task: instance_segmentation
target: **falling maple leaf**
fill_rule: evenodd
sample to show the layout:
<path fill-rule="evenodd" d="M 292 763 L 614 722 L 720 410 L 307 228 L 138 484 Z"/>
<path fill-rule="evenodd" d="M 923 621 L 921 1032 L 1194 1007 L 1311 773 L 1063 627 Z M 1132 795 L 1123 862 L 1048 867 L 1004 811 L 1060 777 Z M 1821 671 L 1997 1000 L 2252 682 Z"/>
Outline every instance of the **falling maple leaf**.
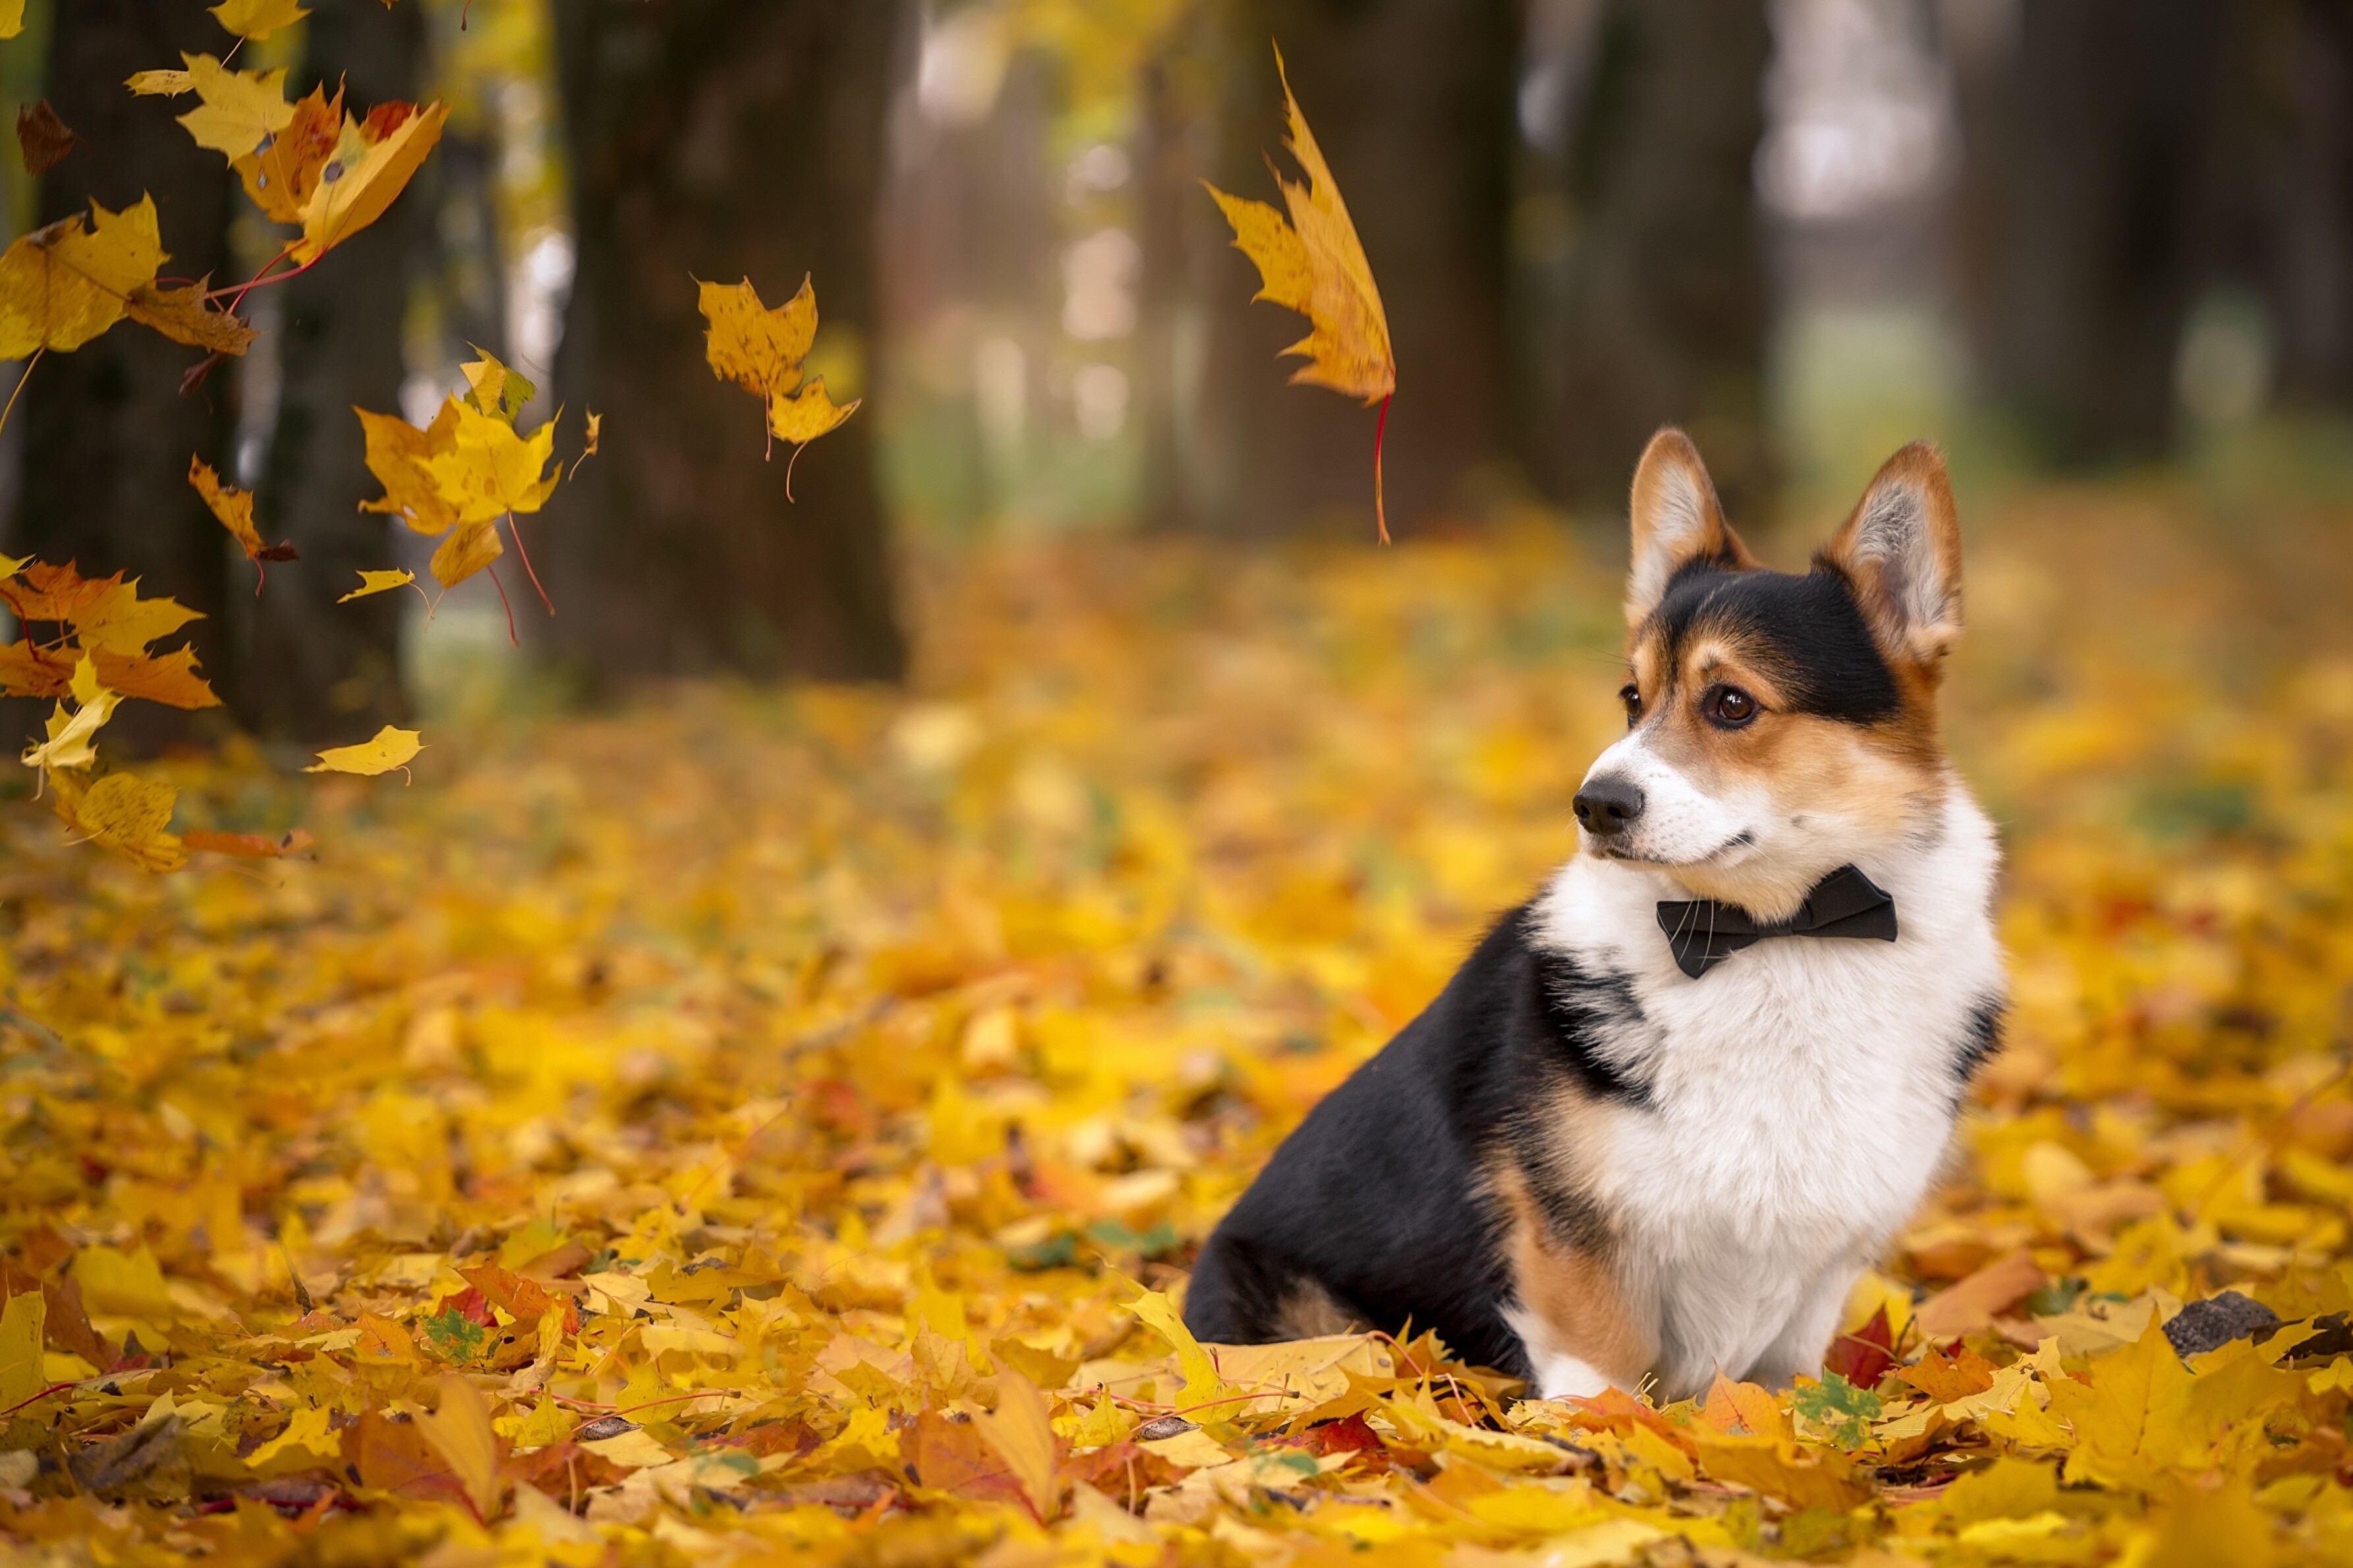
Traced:
<path fill-rule="evenodd" d="M 772 310 L 765 307 L 749 279 L 732 286 L 699 281 L 699 309 L 706 319 L 706 358 L 714 374 L 762 397 L 769 436 L 794 445 L 796 459 L 802 446 L 839 426 L 860 406 L 860 399 L 838 406 L 825 391 L 822 376 L 810 377 L 803 385 L 803 363 L 813 346 L 819 318 L 811 279 L 807 276 L 791 300 Z"/>
<path fill-rule="evenodd" d="M 254 494 L 248 490 L 221 485 L 216 471 L 198 458 L 192 458 L 188 480 L 258 570 L 257 597 L 266 581 L 266 563 L 300 559 L 292 543 L 265 544 L 253 520 Z"/>
<path fill-rule="evenodd" d="M 592 410 L 586 412 L 585 422 L 586 426 L 583 448 L 568 471 L 567 478 L 576 477 L 579 468 L 590 458 L 597 455 L 601 435 L 601 415 Z"/>
<path fill-rule="evenodd" d="M 377 570 L 359 569 L 358 574 L 362 580 L 362 586 L 340 596 L 336 602 L 343 603 L 416 584 L 415 574 L 406 569 Z"/>
<path fill-rule="evenodd" d="M 186 864 L 183 840 L 167 831 L 179 791 L 169 782 L 111 773 L 83 786 L 60 778 L 55 807 L 70 832 L 154 872 L 177 870 Z"/>
<path fill-rule="evenodd" d="M 225 29 L 250 40 L 265 39 L 280 28 L 292 25 L 311 14 L 297 0 L 227 0 L 207 9 Z"/>
<path fill-rule="evenodd" d="M 1290 88 L 1279 48 L 1275 57 L 1283 89 L 1289 130 L 1285 144 L 1309 178 L 1304 185 L 1276 175 L 1290 219 L 1271 205 L 1207 186 L 1235 231 L 1234 244 L 1258 266 L 1262 286 L 1255 296 L 1308 316 L 1310 335 L 1282 352 L 1309 360 L 1292 375 L 1292 383 L 1322 385 L 1382 409 L 1375 437 L 1376 509 L 1380 540 L 1389 542 L 1381 491 L 1381 447 L 1388 405 L 1396 385 L 1396 367 L 1386 315 L 1365 253 L 1335 181 Z"/>
<path fill-rule="evenodd" d="M 206 829 L 191 830 L 180 836 L 180 843 L 186 851 L 214 853 L 246 858 L 280 858 L 299 854 L 316 846 L 313 837 L 306 830 L 296 828 L 277 838 L 257 834 L 227 832 Z"/>
<path fill-rule="evenodd" d="M 333 772 L 375 776 L 396 768 L 404 770 L 423 747 L 419 732 L 385 725 L 367 742 L 320 751 L 318 763 L 303 770 L 310 773 Z"/>
<path fill-rule="evenodd" d="M 237 172 L 250 198 L 274 222 L 299 225 L 327 166 L 336 153 L 345 121 L 341 89 L 331 100 L 322 86 L 293 105 L 287 124 L 254 149 L 232 159 L 232 167 Z"/>
<path fill-rule="evenodd" d="M 153 700 L 187 710 L 217 706 L 220 700 L 195 672 L 195 652 L 186 646 L 157 656 L 147 646 L 198 616 L 170 599 L 144 600 L 119 574 L 104 579 L 82 579 L 70 563 L 60 568 L 34 562 L 0 560 L 0 567 L 16 568 L 0 576 L 0 602 L 20 621 L 63 630 L 38 642 L 30 636 L 0 647 L 0 693 L 58 699 L 69 695 L 78 663 L 87 656 L 94 664 L 99 685 L 122 698 Z"/>
<path fill-rule="evenodd" d="M 80 141 L 45 99 L 19 110 L 16 121 L 16 133 L 26 173 L 38 176 L 62 161 Z"/>
<path fill-rule="evenodd" d="M 207 278 L 193 284 L 174 287 L 148 283 L 136 284 L 125 298 L 125 315 L 176 342 L 217 354 L 244 355 L 259 334 L 242 319 L 217 307 L 209 296 Z"/>
<path fill-rule="evenodd" d="M 522 407 L 536 395 L 536 385 L 486 350 L 469 344 L 478 358 L 459 367 L 469 387 L 460 402 L 476 412 L 498 419 L 512 428 Z"/>
<path fill-rule="evenodd" d="M 213 56 L 183 54 L 185 72 L 144 72 L 130 79 L 133 91 L 143 94 L 195 92 L 201 100 L 198 107 L 177 118 L 199 146 L 222 153 L 233 161 L 246 156 L 289 125 L 296 111 L 284 97 L 285 70 L 241 71 L 229 68 Z"/>
<path fill-rule="evenodd" d="M 111 718 L 121 697 L 101 686 L 92 659 L 86 652 L 78 663 L 69 689 L 75 705 L 71 711 L 59 700 L 47 722 L 45 741 L 28 747 L 20 759 L 25 764 L 47 773 L 63 769 L 85 769 L 95 762 L 95 736 Z"/>
<path fill-rule="evenodd" d="M 40 352 L 70 352 L 108 331 L 121 319 L 132 289 L 153 283 L 158 268 L 168 258 L 161 247 L 153 202 L 144 195 L 136 205 L 114 213 L 94 203 L 89 225 L 78 214 L 18 238 L 0 254 L 0 358 L 20 359 Z"/>
<path fill-rule="evenodd" d="M 447 105 L 438 101 L 400 115 L 396 125 L 393 117 L 374 112 L 355 129 L 348 121 L 335 155 L 320 172 L 320 182 L 302 207 L 301 237 L 289 243 L 285 254 L 297 264 L 307 264 L 372 224 L 391 206 L 438 141 L 448 112 Z M 393 108 L 410 111 L 411 105 L 378 105 L 378 110 Z"/>
<path fill-rule="evenodd" d="M 459 521 L 456 505 L 443 496 L 431 466 L 435 459 L 453 451 L 459 410 L 455 399 L 446 400 L 429 426 L 420 430 L 399 416 L 354 408 L 363 426 L 365 466 L 385 488 L 385 496 L 362 504 L 363 510 L 400 516 L 414 531 L 432 537 L 445 533 Z"/>

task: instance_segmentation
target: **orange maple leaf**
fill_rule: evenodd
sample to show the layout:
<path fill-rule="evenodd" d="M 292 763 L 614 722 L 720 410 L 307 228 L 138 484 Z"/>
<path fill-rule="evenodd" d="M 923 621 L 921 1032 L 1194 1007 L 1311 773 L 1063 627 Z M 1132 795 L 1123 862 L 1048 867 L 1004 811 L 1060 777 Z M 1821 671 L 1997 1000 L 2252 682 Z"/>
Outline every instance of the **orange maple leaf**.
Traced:
<path fill-rule="evenodd" d="M 257 597 L 266 582 L 266 562 L 297 560 L 300 554 L 290 542 L 271 545 L 264 544 L 253 515 L 255 499 L 252 491 L 221 484 L 216 470 L 197 458 L 192 458 L 188 479 L 258 570 Z"/>
<path fill-rule="evenodd" d="M 1292 91 L 1279 48 L 1275 56 L 1283 88 L 1289 130 L 1284 144 L 1308 176 L 1305 185 L 1275 175 L 1289 212 L 1289 221 L 1269 204 L 1235 196 L 1203 182 L 1236 232 L 1233 243 L 1259 267 L 1262 286 L 1255 297 L 1307 315 L 1312 331 L 1282 353 L 1309 360 L 1291 378 L 1293 384 L 1318 384 L 1382 407 L 1375 441 L 1376 510 L 1381 542 L 1389 542 L 1382 497 L 1380 456 L 1388 407 L 1396 385 L 1396 367 L 1386 315 L 1363 247 L 1329 169 Z"/>

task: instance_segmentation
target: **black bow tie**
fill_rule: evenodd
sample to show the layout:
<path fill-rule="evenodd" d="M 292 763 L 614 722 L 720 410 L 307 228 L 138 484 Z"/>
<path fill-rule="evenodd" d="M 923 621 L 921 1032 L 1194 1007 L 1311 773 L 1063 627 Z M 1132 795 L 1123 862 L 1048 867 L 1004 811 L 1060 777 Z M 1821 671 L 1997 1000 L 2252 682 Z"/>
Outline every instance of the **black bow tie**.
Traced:
<path fill-rule="evenodd" d="M 1739 907 L 1712 900 L 1658 902 L 1656 914 L 1681 970 L 1695 980 L 1736 952 L 1766 938 L 1786 936 L 1836 937 L 1894 942 L 1898 934 L 1894 900 L 1852 864 L 1830 873 L 1810 891 L 1798 911 L 1786 921 L 1760 922 Z"/>

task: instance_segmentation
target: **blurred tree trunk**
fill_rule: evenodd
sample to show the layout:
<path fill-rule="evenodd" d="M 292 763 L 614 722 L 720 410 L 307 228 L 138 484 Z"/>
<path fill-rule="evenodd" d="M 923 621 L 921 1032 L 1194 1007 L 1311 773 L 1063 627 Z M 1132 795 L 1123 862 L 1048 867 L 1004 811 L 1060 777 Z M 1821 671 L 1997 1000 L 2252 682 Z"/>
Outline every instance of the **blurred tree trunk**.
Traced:
<path fill-rule="evenodd" d="M 2209 157 L 2221 38 L 2217 0 L 2041 0 L 2004 9 L 1999 26 L 1966 28 L 1955 38 L 1965 161 L 1957 204 L 1963 300 L 1983 390 L 2020 416 L 2045 456 L 2061 462 L 2110 461 L 2161 452 L 2173 430 L 2175 359 L 2182 327 L 2204 273 Z"/>
<path fill-rule="evenodd" d="M 786 497 L 787 447 L 764 461 L 765 428 L 758 401 L 707 369 L 695 280 L 752 280 L 773 307 L 812 274 L 822 321 L 816 351 L 837 398 L 860 394 L 875 345 L 877 237 L 885 119 L 902 7 L 882 0 L 557 0 L 558 47 L 575 195 L 579 264 L 555 380 L 572 422 L 591 408 L 605 416 L 603 447 L 548 514 L 543 569 L 558 614 L 544 628 L 554 647 L 600 689 L 625 679 L 726 668 L 749 674 L 894 679 L 904 668 L 876 470 L 876 410 L 870 406 L 804 452 Z"/>
<path fill-rule="evenodd" d="M 236 708 L 248 724 L 262 731 L 317 742 L 349 742 L 406 716 L 397 665 L 403 601 L 393 595 L 338 605 L 361 569 L 390 566 L 389 520 L 357 509 L 380 490 L 364 466 L 364 444 L 353 406 L 395 411 L 404 374 L 403 334 L 408 267 L 419 225 L 429 219 L 428 188 L 412 190 L 382 220 L 337 249 L 329 263 L 282 286 L 276 348 L 280 389 L 259 490 L 256 518 L 271 542 L 286 537 L 300 550 L 301 560 L 270 566 L 266 591 L 243 613 L 248 638 Z M 375 104 L 416 97 L 425 44 L 423 16 L 416 5 L 341 5 L 319 7 L 310 20 L 298 93 L 343 81 L 347 112 L 362 116 Z"/>
<path fill-rule="evenodd" d="M 2231 205 L 2233 271 L 2255 283 L 2270 311 L 2280 396 L 2293 405 L 2343 407 L 2353 403 L 2353 11 L 2327 0 L 2286 0 L 2281 4 L 2232 9 L 2226 174 L 2215 183 Z"/>
<path fill-rule="evenodd" d="M 1694 435 L 1728 505 L 1744 514 L 1768 500 L 1774 469 L 1762 412 L 1764 364 L 1770 315 L 1767 256 L 1752 169 L 1765 124 L 1760 89 L 1770 47 L 1763 7 L 1740 0 L 1612 0 L 1579 5 L 1538 0 L 1530 8 L 1531 75 L 1523 110 L 1531 150 L 1511 228 L 1522 321 L 1523 443 L 1538 482 L 1558 500 L 1620 505 L 1641 449 L 1659 425 L 1679 423 Z"/>
<path fill-rule="evenodd" d="M 227 470 L 234 375 L 216 372 L 191 395 L 181 394 L 181 378 L 203 355 L 128 321 L 76 353 L 42 357 L 14 416 L 26 424 L 22 487 L 11 531 L 11 550 L 58 563 L 75 559 L 86 576 L 122 572 L 140 580 L 142 596 L 170 595 L 207 616 L 189 627 L 203 668 L 226 698 L 237 686 L 221 621 L 233 544 L 186 481 L 192 454 Z M 132 72 L 175 63 L 181 50 L 219 52 L 223 34 L 203 9 L 167 0 L 69 0 L 56 8 L 47 76 L 49 100 L 83 142 L 40 180 L 37 223 L 84 212 L 93 198 L 116 210 L 153 195 L 169 275 L 228 281 L 227 225 L 234 178 L 219 153 L 198 148 L 174 117 L 185 107 L 167 99 L 133 97 L 121 84 Z M 125 752 L 146 752 L 211 729 L 207 715 L 132 702 L 109 726 L 108 740 Z"/>
<path fill-rule="evenodd" d="M 1264 155 L 1296 174 L 1282 151 L 1282 100 L 1269 37 L 1281 43 L 1294 91 L 1346 201 L 1383 297 L 1399 373 L 1387 437 L 1387 503 L 1391 528 L 1409 533 L 1472 510 L 1510 471 L 1509 366 L 1504 312 L 1514 69 L 1519 6 L 1512 0 L 1258 0 L 1233 7 L 1214 45 L 1220 58 L 1215 165 L 1200 172 L 1235 194 L 1278 202 Z M 1199 291 L 1206 321 L 1205 363 L 1194 376 L 1181 324 L 1161 348 L 1144 343 L 1147 409 L 1156 395 L 1150 378 L 1200 386 L 1187 452 L 1164 447 L 1154 483 L 1165 504 L 1172 469 L 1191 468 L 1184 501 L 1192 526 L 1259 534 L 1328 523 L 1370 532 L 1375 414 L 1323 390 L 1286 384 L 1299 361 L 1276 356 L 1307 331 L 1299 316 L 1250 300 L 1259 283 L 1253 266 L 1218 236 L 1204 242 Z M 1145 160 L 1147 221 L 1154 190 L 1184 205 L 1176 226 L 1221 225 L 1216 207 L 1183 174 L 1174 124 L 1159 124 Z M 1146 278 L 1147 333 L 1157 308 L 1166 310 L 1166 282 Z M 1168 237 L 1153 234 L 1160 268 L 1170 267 Z"/>

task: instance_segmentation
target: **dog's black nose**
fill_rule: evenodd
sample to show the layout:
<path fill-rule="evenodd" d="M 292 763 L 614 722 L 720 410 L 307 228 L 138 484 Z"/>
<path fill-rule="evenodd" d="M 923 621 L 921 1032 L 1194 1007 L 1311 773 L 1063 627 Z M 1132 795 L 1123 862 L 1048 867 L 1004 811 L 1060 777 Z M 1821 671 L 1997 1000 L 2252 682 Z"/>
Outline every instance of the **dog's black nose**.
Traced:
<path fill-rule="evenodd" d="M 1588 781 L 1573 800 L 1574 811 L 1581 826 L 1589 833 L 1608 837 L 1620 833 L 1640 816 L 1644 805 L 1644 795 L 1630 781 L 1619 775 L 1607 775 Z"/>

